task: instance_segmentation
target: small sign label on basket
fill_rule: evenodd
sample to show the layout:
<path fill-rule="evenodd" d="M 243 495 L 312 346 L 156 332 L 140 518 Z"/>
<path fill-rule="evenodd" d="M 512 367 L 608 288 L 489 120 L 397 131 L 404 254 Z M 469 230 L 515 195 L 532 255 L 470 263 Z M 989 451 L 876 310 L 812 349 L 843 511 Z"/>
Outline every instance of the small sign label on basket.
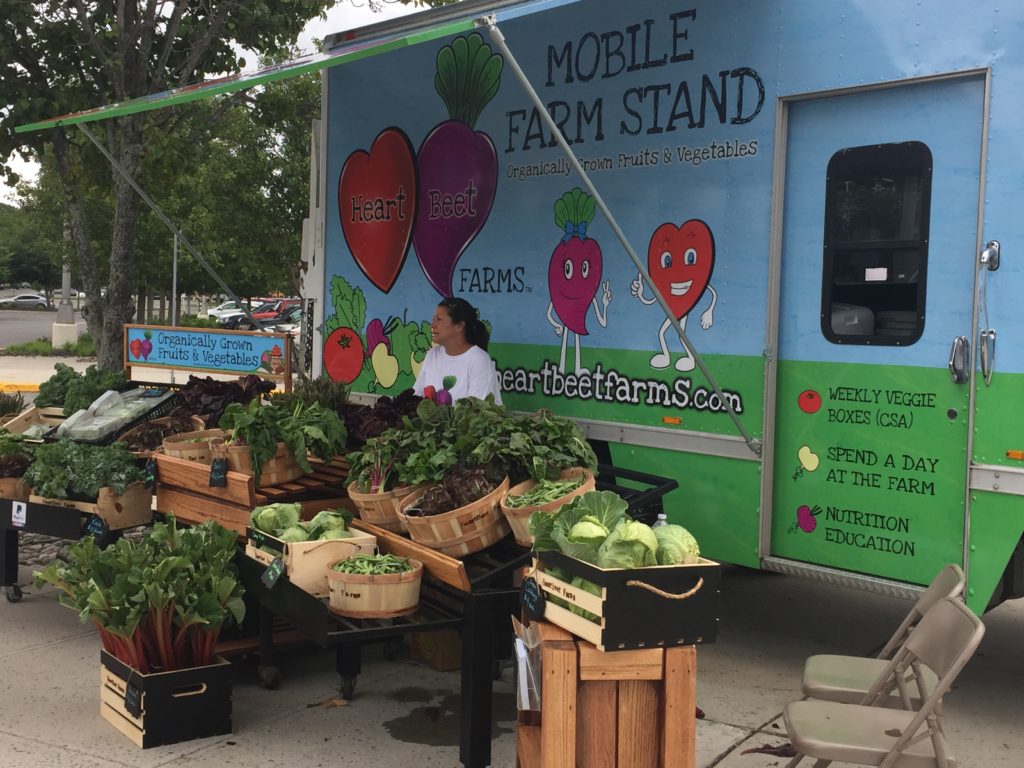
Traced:
<path fill-rule="evenodd" d="M 126 684 L 124 700 L 125 709 L 131 716 L 137 718 L 142 715 L 142 693 L 141 689 L 137 687 L 135 683 L 130 680 Z"/>
<path fill-rule="evenodd" d="M 285 570 L 285 564 L 282 557 L 276 556 L 261 576 L 261 581 L 267 589 L 272 589 L 279 579 Z"/>
<path fill-rule="evenodd" d="M 12 512 L 11 523 L 12 527 L 24 527 L 27 523 L 27 503 L 23 501 L 12 501 Z"/>
<path fill-rule="evenodd" d="M 102 539 L 106 537 L 109 532 L 109 528 L 105 520 L 101 517 L 97 515 L 91 515 L 87 518 L 83 527 L 85 533 L 90 535 L 97 539 Z"/>
<path fill-rule="evenodd" d="M 211 463 L 209 482 L 209 487 L 227 487 L 227 458 L 214 458 Z"/>
<path fill-rule="evenodd" d="M 520 600 L 525 610 L 528 617 L 532 620 L 543 620 L 544 616 L 546 599 L 544 593 L 536 579 L 531 576 L 524 579 L 520 591 Z"/>
<path fill-rule="evenodd" d="M 150 455 L 146 463 L 145 470 L 145 479 L 144 484 L 147 489 L 151 489 L 155 486 L 158 471 L 156 459 Z"/>

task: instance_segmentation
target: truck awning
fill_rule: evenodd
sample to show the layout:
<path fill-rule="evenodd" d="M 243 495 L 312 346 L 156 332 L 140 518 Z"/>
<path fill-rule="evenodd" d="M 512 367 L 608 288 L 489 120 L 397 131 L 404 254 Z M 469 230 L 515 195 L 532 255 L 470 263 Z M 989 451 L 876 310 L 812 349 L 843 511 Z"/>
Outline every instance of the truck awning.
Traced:
<path fill-rule="evenodd" d="M 366 28 L 366 38 L 354 31 L 327 38 L 338 43 L 327 52 L 309 55 L 252 71 L 229 75 L 133 99 L 55 117 L 15 127 L 15 133 L 24 133 L 109 119 L 176 105 L 246 89 L 283 79 L 309 73 L 420 43 L 469 31 L 476 27 L 476 19 L 493 14 L 500 22 L 541 8 L 568 4 L 579 0 L 464 0 L 453 6 L 443 7 Z"/>

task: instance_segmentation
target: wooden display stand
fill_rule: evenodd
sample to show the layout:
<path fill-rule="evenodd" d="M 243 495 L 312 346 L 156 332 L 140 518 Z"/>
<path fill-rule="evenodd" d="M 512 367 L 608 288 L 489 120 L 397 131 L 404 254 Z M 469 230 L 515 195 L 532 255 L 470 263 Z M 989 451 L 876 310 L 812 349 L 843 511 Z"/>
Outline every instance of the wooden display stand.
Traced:
<path fill-rule="evenodd" d="M 156 487 L 156 509 L 163 513 L 171 512 L 181 521 L 198 524 L 210 519 L 244 536 L 251 511 L 257 506 L 275 502 L 301 502 L 304 514 L 312 515 L 319 511 L 349 505 L 349 500 L 343 496 L 349 467 L 342 456 L 327 464 L 310 457 L 314 472 L 284 483 L 256 487 L 251 474 L 231 471 L 226 471 L 226 485 L 222 487 L 209 487 L 210 466 L 156 453 L 157 476 Z"/>
<path fill-rule="evenodd" d="M 694 646 L 603 652 L 554 625 L 541 622 L 541 725 L 519 725 L 517 732 L 517 768 L 693 768 L 695 761 L 696 650 Z"/>

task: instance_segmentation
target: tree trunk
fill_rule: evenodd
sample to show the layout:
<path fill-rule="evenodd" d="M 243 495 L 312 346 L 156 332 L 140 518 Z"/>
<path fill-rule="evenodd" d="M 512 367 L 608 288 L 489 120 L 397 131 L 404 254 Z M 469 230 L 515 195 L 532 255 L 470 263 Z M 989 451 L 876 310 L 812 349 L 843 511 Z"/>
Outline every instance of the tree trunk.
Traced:
<path fill-rule="evenodd" d="M 135 280 L 135 248 L 141 199 L 126 179 L 114 169 L 115 208 L 110 257 L 109 279 L 100 335 L 96 339 L 98 364 L 101 368 L 120 369 L 123 365 L 123 325 L 131 320 L 134 313 L 132 290 Z M 137 172 L 143 149 L 139 119 L 135 116 L 117 120 L 107 133 L 114 145 L 114 156 L 128 174 L 134 177 Z"/>

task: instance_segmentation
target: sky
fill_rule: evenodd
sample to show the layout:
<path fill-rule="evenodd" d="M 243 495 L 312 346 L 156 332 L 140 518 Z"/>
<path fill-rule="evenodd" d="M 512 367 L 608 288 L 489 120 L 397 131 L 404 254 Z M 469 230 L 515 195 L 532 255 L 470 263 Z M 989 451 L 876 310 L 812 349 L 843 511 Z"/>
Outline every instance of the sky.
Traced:
<path fill-rule="evenodd" d="M 330 34 L 375 23 L 390 18 L 407 14 L 421 9 L 395 2 L 382 2 L 382 0 L 373 0 L 374 4 L 382 9 L 375 13 L 370 6 L 370 0 L 340 0 L 328 11 L 326 20 L 315 19 L 309 23 L 299 37 L 298 45 L 302 53 L 312 53 L 320 50 L 313 45 L 313 39 L 322 39 Z M 9 162 L 23 178 L 34 179 L 37 172 L 35 163 L 24 161 L 16 155 Z M 18 205 L 16 192 L 0 180 L 0 203 Z"/>

